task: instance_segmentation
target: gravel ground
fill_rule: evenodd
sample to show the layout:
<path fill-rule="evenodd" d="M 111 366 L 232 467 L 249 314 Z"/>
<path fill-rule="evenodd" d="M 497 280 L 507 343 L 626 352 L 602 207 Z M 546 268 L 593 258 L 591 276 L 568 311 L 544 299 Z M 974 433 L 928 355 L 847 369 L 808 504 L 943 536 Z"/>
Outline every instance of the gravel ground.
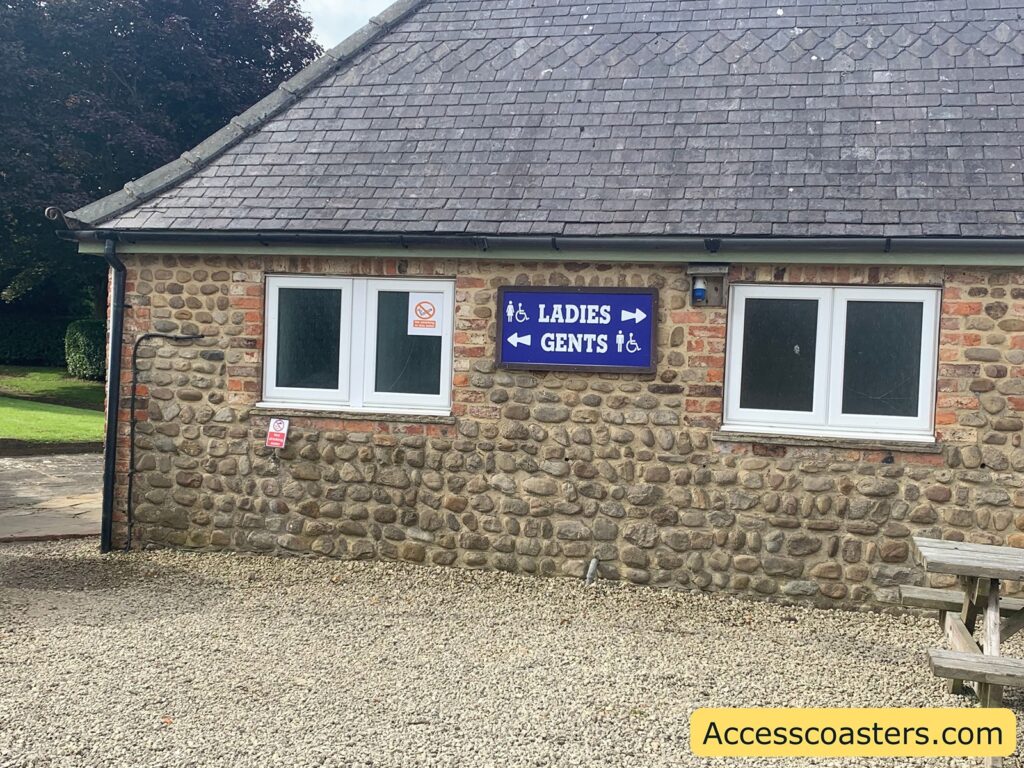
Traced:
<path fill-rule="evenodd" d="M 969 760 L 712 760 L 694 757 L 688 749 L 688 715 L 702 706 L 964 706 L 970 702 L 948 695 L 927 670 L 925 650 L 938 642 L 935 620 L 783 607 L 715 596 L 603 584 L 589 590 L 572 581 L 400 565 L 162 552 L 102 556 L 90 541 L 0 545 L 0 766 L 547 766 L 811 766 L 959 766 L 980 764 Z M 1012 691 L 1007 704 L 1020 712 L 1024 699 Z"/>

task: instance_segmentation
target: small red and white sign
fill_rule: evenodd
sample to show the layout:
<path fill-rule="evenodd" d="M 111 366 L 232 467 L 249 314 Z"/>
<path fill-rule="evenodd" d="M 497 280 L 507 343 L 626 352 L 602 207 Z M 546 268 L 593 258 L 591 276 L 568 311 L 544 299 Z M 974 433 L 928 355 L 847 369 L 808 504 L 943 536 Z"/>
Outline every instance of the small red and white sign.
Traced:
<path fill-rule="evenodd" d="M 410 292 L 409 297 L 409 308 L 407 328 L 407 334 L 413 336 L 442 336 L 442 324 L 443 293 L 426 293 Z"/>
<path fill-rule="evenodd" d="M 270 420 L 266 441 L 266 447 L 277 448 L 284 448 L 286 444 L 289 425 L 289 419 L 283 419 L 275 418 Z"/>

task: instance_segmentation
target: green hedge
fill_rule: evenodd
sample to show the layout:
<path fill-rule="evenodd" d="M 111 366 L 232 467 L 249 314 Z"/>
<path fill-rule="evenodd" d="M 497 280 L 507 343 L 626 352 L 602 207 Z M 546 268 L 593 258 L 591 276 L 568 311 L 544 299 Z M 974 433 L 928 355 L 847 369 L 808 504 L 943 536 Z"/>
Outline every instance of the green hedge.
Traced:
<path fill-rule="evenodd" d="M 105 323 L 100 320 L 77 320 L 67 326 L 65 344 L 66 362 L 69 375 L 80 379 L 103 380 L 105 373 Z"/>
<path fill-rule="evenodd" d="M 45 318 L 14 315 L 0 315 L 0 365 L 31 365 L 61 367 L 65 366 L 65 337 L 69 319 L 65 317 Z"/>

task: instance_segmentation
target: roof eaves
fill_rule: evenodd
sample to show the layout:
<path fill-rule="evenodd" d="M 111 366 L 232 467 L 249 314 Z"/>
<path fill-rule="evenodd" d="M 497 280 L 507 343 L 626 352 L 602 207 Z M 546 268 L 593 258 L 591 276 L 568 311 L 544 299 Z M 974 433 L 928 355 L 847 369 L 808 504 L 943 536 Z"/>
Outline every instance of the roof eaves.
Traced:
<path fill-rule="evenodd" d="M 92 227 L 128 211 L 145 201 L 185 180 L 298 100 L 308 90 L 347 64 L 395 26 L 429 0 L 398 0 L 360 29 L 297 73 L 251 107 L 235 117 L 225 126 L 176 159 L 135 180 L 129 182 L 120 190 L 66 214 L 64 219 L 71 225 Z"/>

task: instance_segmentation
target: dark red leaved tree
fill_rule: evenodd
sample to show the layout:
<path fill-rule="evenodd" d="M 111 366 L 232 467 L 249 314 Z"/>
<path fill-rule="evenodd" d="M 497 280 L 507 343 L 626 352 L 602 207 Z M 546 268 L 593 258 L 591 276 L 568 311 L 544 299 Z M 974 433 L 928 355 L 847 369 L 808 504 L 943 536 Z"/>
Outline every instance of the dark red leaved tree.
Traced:
<path fill-rule="evenodd" d="M 104 274 L 99 260 L 81 260 L 71 247 L 58 241 L 41 211 L 52 203 L 67 211 L 100 197 L 171 159 L 212 133 L 320 54 L 309 20 L 292 0 L 0 0 L 0 298 L 7 302 L 47 305 L 80 297 L 82 283 L 100 284 Z"/>

